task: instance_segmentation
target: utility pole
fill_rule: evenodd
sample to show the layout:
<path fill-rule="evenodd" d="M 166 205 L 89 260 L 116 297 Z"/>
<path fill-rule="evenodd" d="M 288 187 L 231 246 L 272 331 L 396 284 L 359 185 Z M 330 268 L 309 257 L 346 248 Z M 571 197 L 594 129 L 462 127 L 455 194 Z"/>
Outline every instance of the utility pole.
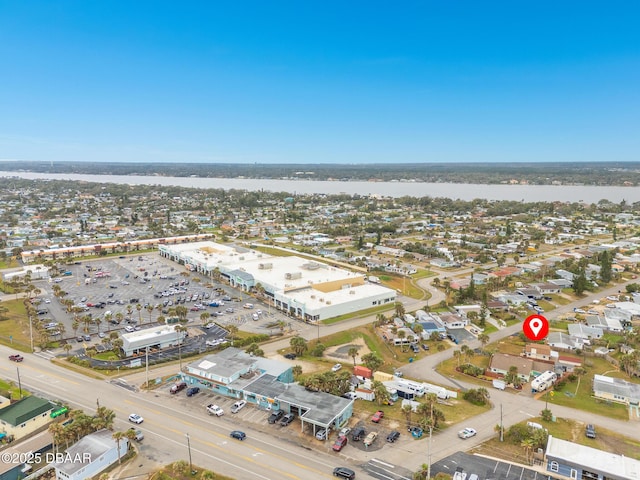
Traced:
<path fill-rule="evenodd" d="M 145 350 L 145 360 L 146 380 L 146 388 L 148 392 L 149 390 L 149 376 L 148 359 L 148 355 L 149 347 L 147 346 Z"/>
<path fill-rule="evenodd" d="M 431 455 L 432 435 L 432 431 L 433 427 L 429 425 L 429 434 L 428 453 L 427 474 L 427 480 L 431 480 Z"/>
<path fill-rule="evenodd" d="M 193 476 L 196 473 L 193 468 L 192 461 L 191 449 L 190 444 L 190 437 L 188 433 L 185 434 L 185 435 L 187 439 L 188 450 L 189 460 L 190 471 Z"/>
<path fill-rule="evenodd" d="M 22 394 L 21 381 L 19 371 L 19 367 L 16 367 L 19 390 L 20 399 L 22 399 L 23 395 Z"/>
<path fill-rule="evenodd" d="M 503 420 L 503 404 L 501 404 L 500 413 L 500 442 L 503 442 L 503 435 L 504 431 Z"/>

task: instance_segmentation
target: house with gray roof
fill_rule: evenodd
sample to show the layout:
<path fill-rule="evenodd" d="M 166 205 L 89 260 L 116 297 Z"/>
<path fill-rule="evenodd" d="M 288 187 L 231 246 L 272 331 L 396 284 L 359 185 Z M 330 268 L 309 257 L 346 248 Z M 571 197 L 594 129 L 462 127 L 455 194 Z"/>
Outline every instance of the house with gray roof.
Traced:
<path fill-rule="evenodd" d="M 569 350 L 574 350 L 577 348 L 575 342 L 568 334 L 561 332 L 550 332 L 547 337 L 547 344 L 552 347 Z"/>
<path fill-rule="evenodd" d="M 579 323 L 573 323 L 568 325 L 568 332 L 571 337 L 581 339 L 600 339 L 603 335 L 603 329 L 599 327 L 594 327 L 586 325 Z"/>
<path fill-rule="evenodd" d="M 593 392 L 595 397 L 601 399 L 620 403 L 638 405 L 640 404 L 640 385 L 626 381 L 622 379 L 595 374 L 593 382 Z"/>

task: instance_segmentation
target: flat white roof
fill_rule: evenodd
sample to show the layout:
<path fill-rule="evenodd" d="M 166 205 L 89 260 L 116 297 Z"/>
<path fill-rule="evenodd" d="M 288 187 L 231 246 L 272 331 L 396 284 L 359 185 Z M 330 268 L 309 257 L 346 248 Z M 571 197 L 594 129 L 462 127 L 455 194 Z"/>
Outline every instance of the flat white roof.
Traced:
<path fill-rule="evenodd" d="M 330 301 L 329 305 L 338 305 L 352 301 L 362 300 L 382 295 L 388 295 L 395 298 L 395 292 L 385 287 L 372 284 L 365 284 L 346 289 L 343 289 L 325 293 L 311 288 L 288 292 L 287 296 L 291 301 L 292 306 L 296 306 L 293 302 L 304 305 L 306 309 L 318 309 L 327 306 L 327 301 Z"/>
<path fill-rule="evenodd" d="M 640 479 L 640 461 L 625 456 L 607 452 L 590 447 L 555 438 L 549 435 L 546 452 L 547 457 L 553 457 L 566 460 L 579 465 L 586 469 L 592 469 L 609 475 L 631 480 L 635 480 Z"/>
<path fill-rule="evenodd" d="M 127 340 L 129 342 L 139 342 L 158 337 L 164 334 L 175 333 L 175 325 L 160 325 L 162 326 L 153 327 L 146 329 L 122 334 L 122 338 Z"/>

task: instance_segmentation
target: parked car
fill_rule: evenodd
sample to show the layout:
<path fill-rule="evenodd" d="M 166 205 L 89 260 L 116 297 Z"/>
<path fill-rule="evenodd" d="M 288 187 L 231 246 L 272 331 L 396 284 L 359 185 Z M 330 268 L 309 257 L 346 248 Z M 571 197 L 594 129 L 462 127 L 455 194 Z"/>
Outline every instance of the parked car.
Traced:
<path fill-rule="evenodd" d="M 338 435 L 341 436 L 346 436 L 351 432 L 351 428 L 349 427 L 344 427 L 339 431 Z"/>
<path fill-rule="evenodd" d="M 427 351 L 429 350 L 429 346 L 427 344 L 423 343 L 422 342 L 421 346 L 423 350 Z"/>
<path fill-rule="evenodd" d="M 230 437 L 237 439 L 242 441 L 246 439 L 246 435 L 244 432 L 237 430 L 233 430 L 235 431 L 230 432 Z"/>
<path fill-rule="evenodd" d="M 142 431 L 138 429 L 130 428 L 128 432 L 128 433 L 132 433 L 135 440 L 139 442 L 143 440 L 144 439 L 144 435 Z"/>
<path fill-rule="evenodd" d="M 288 353 L 284 355 L 284 358 L 292 360 L 293 360 L 298 356 L 294 353 Z"/>
<path fill-rule="evenodd" d="M 595 439 L 596 437 L 596 433 L 594 425 L 590 424 L 589 423 L 586 427 L 585 434 L 587 438 Z"/>
<path fill-rule="evenodd" d="M 321 429 L 316 432 L 316 439 L 321 440 L 326 440 L 328 436 L 328 431 L 325 429 Z"/>
<path fill-rule="evenodd" d="M 219 417 L 223 415 L 224 414 L 224 410 L 220 407 L 217 405 L 213 404 L 209 404 L 207 407 L 207 411 L 210 415 L 214 415 Z"/>
<path fill-rule="evenodd" d="M 245 406 L 247 402 L 244 400 L 239 400 L 232 405 L 231 409 L 231 413 L 235 414 L 236 413 L 237 413 Z"/>
<path fill-rule="evenodd" d="M 386 440 L 386 441 L 390 443 L 394 443 L 400 436 L 400 432 L 394 430 L 387 435 Z"/>
<path fill-rule="evenodd" d="M 282 410 L 277 410 L 279 411 L 272 412 L 270 416 L 268 418 L 268 423 L 270 424 L 274 424 L 281 420 L 284 415 L 284 411 Z"/>
<path fill-rule="evenodd" d="M 9 360 L 17 362 L 21 362 L 25 359 L 24 358 L 22 355 L 18 354 L 11 354 L 13 355 L 9 355 Z"/>
<path fill-rule="evenodd" d="M 379 423 L 380 421 L 384 416 L 384 412 L 380 410 L 379 410 L 373 414 L 371 421 L 375 423 Z"/>
<path fill-rule="evenodd" d="M 423 432 L 422 428 L 415 426 L 411 426 L 413 427 L 408 427 L 408 430 L 411 434 L 413 438 L 418 439 L 422 437 L 423 436 Z"/>
<path fill-rule="evenodd" d="M 370 446 L 374 443 L 377 438 L 378 434 L 376 431 L 371 431 L 366 437 L 363 442 L 363 443 L 366 447 Z"/>
<path fill-rule="evenodd" d="M 359 441 L 365 436 L 366 432 L 365 428 L 361 426 L 357 427 L 355 427 L 352 431 L 352 441 Z"/>
<path fill-rule="evenodd" d="M 187 389 L 186 394 L 189 397 L 193 396 L 199 393 L 200 392 L 200 388 L 198 387 L 191 387 Z"/>
<path fill-rule="evenodd" d="M 129 415 L 128 420 L 133 423 L 138 424 L 139 424 L 143 423 L 144 419 L 140 415 L 133 413 Z"/>
<path fill-rule="evenodd" d="M 352 470 L 348 468 L 344 467 L 336 467 L 333 471 L 333 476 L 341 478 L 351 480 L 355 479 L 355 472 Z"/>
<path fill-rule="evenodd" d="M 280 425 L 283 426 L 283 427 L 288 425 L 294 421 L 295 415 L 291 413 L 289 413 L 284 416 L 280 422 Z"/>
<path fill-rule="evenodd" d="M 344 446 L 348 443 L 348 440 L 346 436 L 338 436 L 335 441 L 332 447 L 333 451 L 341 451 Z"/>
<path fill-rule="evenodd" d="M 342 367 L 342 364 L 338 363 L 333 366 L 331 370 L 334 372 L 335 372 L 339 371 Z"/>
<path fill-rule="evenodd" d="M 477 432 L 476 431 L 475 429 L 467 427 L 462 430 L 458 432 L 458 437 L 462 439 L 466 439 L 475 436 Z"/>

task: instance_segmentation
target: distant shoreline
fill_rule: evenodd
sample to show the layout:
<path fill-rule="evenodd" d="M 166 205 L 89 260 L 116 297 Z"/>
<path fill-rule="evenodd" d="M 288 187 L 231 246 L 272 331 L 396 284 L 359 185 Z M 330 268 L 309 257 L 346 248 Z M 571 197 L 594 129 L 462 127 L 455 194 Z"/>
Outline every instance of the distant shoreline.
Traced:
<path fill-rule="evenodd" d="M 495 201 L 539 202 L 583 202 L 589 204 L 605 200 L 616 203 L 622 202 L 633 203 L 640 201 L 640 187 L 564 185 L 560 186 L 542 185 L 500 185 L 445 183 L 399 182 L 335 181 L 221 178 L 180 177 L 128 175 L 51 174 L 45 173 L 0 171 L 0 176 L 5 180 L 13 178 L 42 180 L 78 181 L 132 185 L 173 186 L 188 188 L 280 192 L 291 194 L 349 195 L 376 196 L 397 198 L 405 196 L 412 197 L 429 197 L 468 201 L 483 199 Z"/>
<path fill-rule="evenodd" d="M 640 162 L 506 163 L 493 163 L 353 164 L 279 164 L 167 163 L 69 162 L 30 162 L 0 161 L 0 170 L 11 172 L 54 174 L 100 175 L 185 178 L 235 179 L 302 180 L 337 182 L 388 182 L 437 184 L 563 186 L 640 186 Z"/>

